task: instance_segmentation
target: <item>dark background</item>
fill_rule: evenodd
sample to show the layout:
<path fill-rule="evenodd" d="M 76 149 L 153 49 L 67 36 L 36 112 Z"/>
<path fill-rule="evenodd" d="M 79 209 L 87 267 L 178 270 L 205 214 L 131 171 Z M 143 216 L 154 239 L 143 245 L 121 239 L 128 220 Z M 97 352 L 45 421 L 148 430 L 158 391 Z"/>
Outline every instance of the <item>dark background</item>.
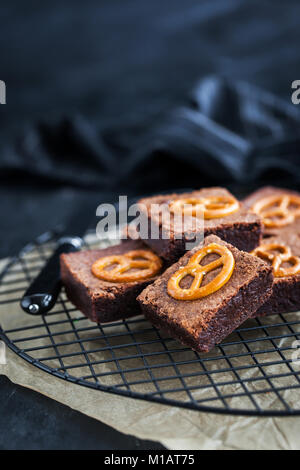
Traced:
<path fill-rule="evenodd" d="M 271 183 L 299 187 L 300 121 L 298 107 L 291 104 L 291 82 L 300 78 L 300 5 L 298 1 L 212 0 L 93 0 L 65 2 L 29 1 L 1 1 L 0 59 L 0 78 L 7 84 L 7 105 L 0 105 L 0 183 L 1 257 L 13 255 L 27 242 L 42 232 L 68 220 L 82 205 L 92 212 L 100 202 L 115 201 L 119 194 L 135 195 L 174 188 L 226 185 L 240 196 L 260 184 Z M 0 448 L 146 448 L 154 445 L 121 435 L 102 425 L 32 392 L 10 384 L 6 379 L 0 377 Z M 240 80 L 257 88 L 239 87 Z"/>

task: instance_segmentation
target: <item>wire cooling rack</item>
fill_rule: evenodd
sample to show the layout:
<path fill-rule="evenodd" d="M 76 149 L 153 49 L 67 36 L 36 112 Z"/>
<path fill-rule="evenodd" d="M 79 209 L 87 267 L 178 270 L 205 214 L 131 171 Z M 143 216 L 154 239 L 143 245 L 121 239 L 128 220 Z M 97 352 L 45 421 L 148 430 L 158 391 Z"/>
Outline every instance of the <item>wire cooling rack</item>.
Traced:
<path fill-rule="evenodd" d="M 46 316 L 28 316 L 19 307 L 20 300 L 29 283 L 37 274 L 55 247 L 55 235 L 47 232 L 25 248 L 7 264 L 0 277 L 0 338 L 19 356 L 40 369 L 62 379 L 98 390 L 175 406 L 204 411 L 245 415 L 300 415 L 300 362 L 295 360 L 300 332 L 300 316 L 296 313 L 249 320 L 209 354 L 200 354 L 182 345 L 155 328 L 144 318 L 140 316 L 108 324 L 96 324 L 89 321 L 69 302 L 63 290 L 54 309 Z M 88 233 L 85 239 L 86 247 L 99 247 L 99 242 Z M 108 239 L 103 245 L 110 244 Z"/>

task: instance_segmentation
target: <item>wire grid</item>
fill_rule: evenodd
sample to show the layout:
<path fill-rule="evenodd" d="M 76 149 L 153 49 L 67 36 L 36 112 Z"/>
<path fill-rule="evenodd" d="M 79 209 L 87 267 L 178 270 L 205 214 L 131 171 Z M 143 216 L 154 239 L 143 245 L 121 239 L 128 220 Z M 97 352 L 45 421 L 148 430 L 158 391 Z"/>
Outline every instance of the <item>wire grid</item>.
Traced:
<path fill-rule="evenodd" d="M 300 364 L 292 360 L 300 333 L 300 318 L 295 313 L 249 320 L 208 354 L 201 354 L 183 346 L 154 327 L 142 316 L 100 325 L 91 322 L 71 305 L 63 290 L 53 310 L 47 316 L 29 316 L 22 311 L 19 304 L 24 291 L 40 270 L 47 258 L 55 248 L 55 235 L 47 232 L 22 250 L 19 255 L 10 261 L 1 275 L 0 290 L 0 338 L 18 355 L 35 366 L 57 377 L 85 386 L 113 393 L 197 410 L 246 415 L 300 415 Z M 85 238 L 86 247 L 99 247 L 99 243 L 88 234 Z M 103 245 L 109 245 L 108 239 Z"/>

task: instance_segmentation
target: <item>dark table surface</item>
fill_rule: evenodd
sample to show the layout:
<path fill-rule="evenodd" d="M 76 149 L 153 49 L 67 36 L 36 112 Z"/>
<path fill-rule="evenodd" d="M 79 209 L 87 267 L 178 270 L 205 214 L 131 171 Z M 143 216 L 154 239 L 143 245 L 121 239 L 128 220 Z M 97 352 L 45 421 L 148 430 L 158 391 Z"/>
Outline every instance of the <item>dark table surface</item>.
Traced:
<path fill-rule="evenodd" d="M 300 77 L 299 44 L 299 2 L 224 0 L 173 0 L 169 2 L 140 0 L 73 1 L 70 7 L 56 0 L 41 2 L 1 2 L 2 25 L 0 33 L 1 55 L 1 79 L 7 83 L 7 105 L 0 107 L 1 146 L 18 140 L 28 127 L 41 120 L 50 120 L 79 113 L 91 121 L 101 121 L 101 128 L 117 128 L 129 123 L 153 121 L 159 114 L 179 105 L 197 80 L 209 73 L 220 74 L 230 80 L 243 79 L 274 93 L 290 103 L 290 83 Z M 4 377 L 0 377 L 0 448 L 77 449 L 160 449 L 159 445 L 120 434 L 107 426 L 72 410 L 34 392 L 12 384 Z M 111 192 L 102 188 L 84 189 L 68 184 L 46 184 L 19 175 L 16 167 L 15 177 L 9 179 L 1 178 L 0 197 L 0 218 L 1 222 L 0 245 L 0 257 L 12 256 L 32 238 L 60 223 L 64 223 L 76 206 L 84 204 L 95 207 L 102 202 L 114 200 L 118 191 Z M 126 186 L 126 194 L 135 195 L 135 186 Z"/>

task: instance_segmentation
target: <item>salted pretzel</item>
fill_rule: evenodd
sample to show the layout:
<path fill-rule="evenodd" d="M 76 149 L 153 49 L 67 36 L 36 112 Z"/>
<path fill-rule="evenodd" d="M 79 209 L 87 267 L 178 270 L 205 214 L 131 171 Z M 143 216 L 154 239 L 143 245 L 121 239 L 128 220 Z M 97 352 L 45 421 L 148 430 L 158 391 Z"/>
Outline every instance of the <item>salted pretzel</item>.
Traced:
<path fill-rule="evenodd" d="M 212 243 L 198 250 L 190 259 L 188 264 L 178 269 L 169 279 L 167 287 L 168 294 L 172 297 L 178 300 L 195 300 L 209 295 L 215 292 L 228 282 L 233 272 L 235 264 L 234 258 L 230 250 L 223 245 L 220 245 L 216 243 Z M 212 271 L 222 266 L 221 272 L 211 281 L 205 285 L 201 286 L 204 276 L 211 271 Z M 216 254 L 220 256 L 217 259 L 205 265 L 200 264 L 204 257 L 209 254 Z M 188 288 L 181 288 L 179 283 L 187 276 L 191 276 L 194 278 L 190 287 Z"/>
<path fill-rule="evenodd" d="M 300 197 L 290 194 L 280 194 L 266 197 L 259 200 L 252 206 L 252 211 L 259 215 L 263 218 L 263 222 L 266 227 L 282 227 L 294 222 L 295 218 L 300 216 Z"/>
<path fill-rule="evenodd" d="M 172 213 L 176 214 L 181 213 L 185 215 L 194 216 L 194 217 L 200 214 L 203 215 L 204 219 L 208 219 L 219 218 L 227 216 L 235 212 L 239 209 L 239 203 L 234 197 L 230 196 L 207 196 L 209 197 L 195 198 L 187 198 L 179 199 L 172 201 L 169 205 L 169 209 Z"/>
<path fill-rule="evenodd" d="M 300 273 L 300 258 L 296 256 L 293 256 L 290 247 L 286 246 L 282 244 L 272 243 L 267 243 L 261 245 L 251 252 L 253 254 L 259 257 L 264 260 L 271 262 L 275 277 L 282 277 L 291 276 Z M 293 266 L 282 268 L 281 266 L 283 262 L 289 263 Z M 274 251 L 278 251 L 278 254 L 274 253 Z"/>
<path fill-rule="evenodd" d="M 91 269 L 93 274 L 100 279 L 111 282 L 133 282 L 148 279 L 156 275 L 162 269 L 162 262 L 160 258 L 152 252 L 147 250 L 133 250 L 124 254 L 108 256 L 99 259 L 93 264 Z"/>

